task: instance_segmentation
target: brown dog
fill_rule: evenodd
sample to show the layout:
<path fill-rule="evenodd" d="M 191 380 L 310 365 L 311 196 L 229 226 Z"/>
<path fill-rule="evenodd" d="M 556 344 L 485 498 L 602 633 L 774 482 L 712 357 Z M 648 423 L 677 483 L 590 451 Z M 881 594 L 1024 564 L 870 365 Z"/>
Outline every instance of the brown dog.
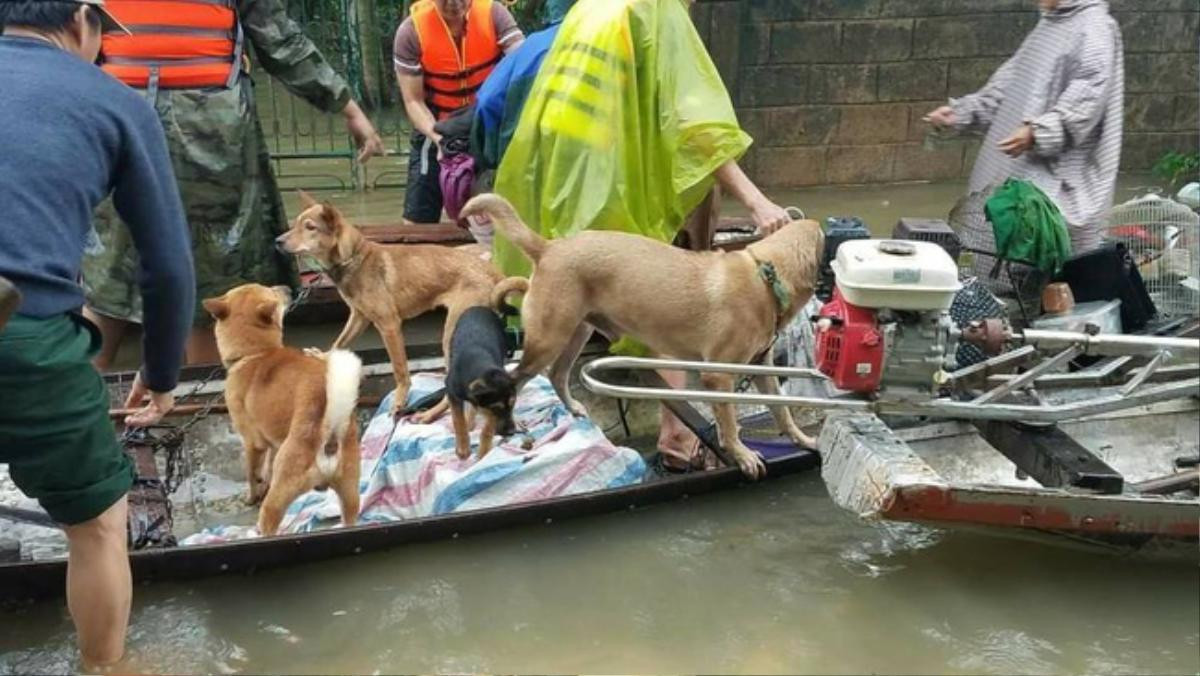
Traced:
<path fill-rule="evenodd" d="M 535 264 L 522 312 L 526 335 L 522 360 L 514 376 L 522 383 L 550 366 L 550 378 L 560 398 L 575 414 L 585 414 L 583 407 L 569 395 L 569 372 L 594 327 L 611 336 L 628 335 L 646 344 L 656 355 L 680 359 L 743 364 L 765 358 L 779 329 L 790 321 L 811 296 L 816 285 L 824 235 L 816 221 L 797 221 L 740 252 L 691 252 L 639 236 L 608 231 L 586 231 L 560 240 L 547 240 L 525 226 L 506 199 L 491 194 L 474 197 L 462 210 L 462 217 L 484 215 Z M 734 405 L 714 404 L 720 441 L 748 477 L 760 477 L 765 471 L 763 460 L 740 441 Z M 816 441 L 799 430 L 786 406 L 771 407 L 779 428 L 798 444 L 812 448 Z M 702 373 L 701 380 L 707 389 L 733 391 L 735 376 L 727 374 Z M 777 393 L 780 385 L 775 377 L 755 377 L 755 386 L 763 393 Z M 773 292 L 771 280 L 777 279 L 783 293 Z"/>
<path fill-rule="evenodd" d="M 320 204 L 301 191 L 304 208 L 289 231 L 277 238 L 277 247 L 286 253 L 311 256 L 324 267 L 350 309 L 350 318 L 332 346 L 334 350 L 345 348 L 371 323 L 378 329 L 391 361 L 396 383 L 392 412 L 396 414 L 405 408 L 410 383 L 402 325 L 404 321 L 439 307 L 448 310 L 442 338 L 444 356 L 448 358 L 450 339 L 459 316 L 466 308 L 488 304 L 494 287 L 502 278 L 491 263 L 472 253 L 438 245 L 385 246 L 369 241 L 329 203 Z"/>
<path fill-rule="evenodd" d="M 360 506 L 359 494 L 360 456 L 355 412 L 362 369 L 361 360 L 351 352 L 335 350 L 319 358 L 282 345 L 282 320 L 291 295 L 286 287 L 267 288 L 254 283 L 235 288 L 221 297 L 203 300 L 203 306 L 216 320 L 215 332 L 222 361 L 227 370 L 226 399 L 233 425 L 243 440 L 248 484 L 248 505 L 262 501 L 257 526 L 263 536 L 277 532 L 285 510 L 299 495 L 313 488 L 332 486 L 341 501 L 343 525 L 355 524 Z"/>

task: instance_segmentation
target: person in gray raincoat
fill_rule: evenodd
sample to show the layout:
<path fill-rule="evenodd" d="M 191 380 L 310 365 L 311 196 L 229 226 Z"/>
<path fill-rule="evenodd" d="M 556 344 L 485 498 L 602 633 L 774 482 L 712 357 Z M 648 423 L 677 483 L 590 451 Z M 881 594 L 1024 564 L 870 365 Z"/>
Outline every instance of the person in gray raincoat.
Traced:
<path fill-rule="evenodd" d="M 252 45 L 256 63 L 295 94 L 325 112 L 341 112 L 364 161 L 385 151 L 381 138 L 353 98 L 347 84 L 286 12 L 280 0 L 214 0 L 209 2 L 113 0 L 107 6 L 134 34 L 105 40 L 100 63 L 108 73 L 141 91 L 155 107 L 166 134 L 178 185 L 189 221 L 197 276 L 197 300 L 222 294 L 233 287 L 248 282 L 295 285 L 298 281 L 294 259 L 274 250 L 274 238 L 288 226 L 256 108 L 247 52 Z M 142 321 L 142 302 L 137 283 L 138 263 L 129 232 L 108 203 L 97 211 L 96 234 L 82 272 L 90 316 L 102 329 L 105 344 L 95 363 L 103 369 L 111 362 L 130 323 Z M 190 363 L 218 361 L 209 316 L 197 304 L 187 358 Z M 210 58 L 214 50 L 223 53 L 219 59 Z"/>
<path fill-rule="evenodd" d="M 1066 219 L 1074 255 L 1085 252 L 1100 245 L 1100 225 L 1114 198 L 1122 138 L 1124 81 L 1122 37 L 1105 0 L 1039 0 L 1041 19 L 1016 52 L 978 92 L 955 99 L 928 114 L 925 120 L 939 127 L 987 132 L 970 178 L 969 193 L 983 192 L 1011 177 L 1031 181 L 1056 202 Z M 996 251 L 992 231 L 977 209 L 964 225 L 964 244 L 986 251 Z M 976 258 L 976 272 L 990 268 L 992 262 Z"/>

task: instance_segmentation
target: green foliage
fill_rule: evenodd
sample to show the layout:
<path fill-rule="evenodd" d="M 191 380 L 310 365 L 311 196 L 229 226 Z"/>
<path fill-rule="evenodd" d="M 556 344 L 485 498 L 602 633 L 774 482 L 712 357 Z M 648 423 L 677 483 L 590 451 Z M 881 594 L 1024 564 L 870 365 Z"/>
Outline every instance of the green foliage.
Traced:
<path fill-rule="evenodd" d="M 1183 183 L 1200 178 L 1200 152 L 1183 153 L 1171 151 L 1163 155 L 1154 166 L 1152 171 L 1157 176 L 1169 181 L 1172 191 Z"/>
<path fill-rule="evenodd" d="M 514 17 L 524 32 L 528 33 L 540 30 L 544 24 L 542 8 L 546 4 L 544 0 L 515 0 L 515 2 L 505 2 Z"/>

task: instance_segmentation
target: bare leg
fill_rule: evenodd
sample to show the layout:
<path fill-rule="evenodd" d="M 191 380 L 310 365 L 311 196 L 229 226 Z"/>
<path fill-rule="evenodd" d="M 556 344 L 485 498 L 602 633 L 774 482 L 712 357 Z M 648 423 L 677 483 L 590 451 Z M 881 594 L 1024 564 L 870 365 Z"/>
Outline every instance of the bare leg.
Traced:
<path fill-rule="evenodd" d="M 84 316 L 99 328 L 102 338 L 101 348 L 93 360 L 93 365 L 100 371 L 106 371 L 110 368 L 118 353 L 126 334 L 133 323 L 96 312 L 85 306 L 83 310 Z"/>
<path fill-rule="evenodd" d="M 735 407 L 728 403 L 713 403 L 712 407 L 716 417 L 720 442 L 723 448 L 733 456 L 738 465 L 746 476 L 753 479 L 761 478 L 766 472 L 765 464 L 760 455 L 750 450 L 740 439 Z M 732 392 L 734 388 L 734 377 L 728 374 L 712 373 L 701 373 L 701 381 L 708 390 Z"/>
<path fill-rule="evenodd" d="M 116 663 L 123 656 L 132 596 L 130 571 L 127 548 L 127 500 L 123 497 L 98 517 L 89 521 L 65 528 L 69 551 L 67 575 L 67 597 L 68 607 L 78 634 L 78 642 L 85 670 L 90 670 Z"/>
<path fill-rule="evenodd" d="M 667 464 L 678 467 L 694 464 L 704 453 L 698 438 L 663 404 L 661 408 L 658 450 L 668 460 Z M 715 184 L 700 205 L 690 214 L 684 226 L 686 232 L 688 248 L 693 251 L 706 251 L 712 249 L 712 241 L 719 218 L 721 199 L 720 188 Z M 687 380 L 685 372 L 659 371 L 659 375 L 673 389 L 686 388 Z"/>
<path fill-rule="evenodd" d="M 660 429 L 657 446 L 667 465 L 677 469 L 683 469 L 693 464 L 702 451 L 697 437 L 664 403 L 660 408 Z M 687 378 L 685 372 L 675 371 L 659 371 L 658 373 L 671 388 L 678 390 L 687 386 Z"/>
<path fill-rule="evenodd" d="M 197 327 L 192 329 L 186 345 L 186 360 L 188 365 L 215 364 L 222 363 L 218 349 L 214 332 L 212 327 Z"/>

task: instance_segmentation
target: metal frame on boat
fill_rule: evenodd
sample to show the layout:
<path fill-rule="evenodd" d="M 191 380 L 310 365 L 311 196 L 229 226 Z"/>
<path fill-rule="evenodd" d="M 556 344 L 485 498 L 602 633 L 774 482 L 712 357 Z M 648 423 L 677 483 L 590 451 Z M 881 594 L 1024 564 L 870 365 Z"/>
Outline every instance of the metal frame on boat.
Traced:
<path fill-rule="evenodd" d="M 820 438 L 823 477 L 836 504 L 865 518 L 906 521 L 1066 542 L 1120 552 L 1200 558 L 1200 502 L 1195 496 L 1200 484 L 1200 470 L 1196 470 L 1200 412 L 1200 338 L 1116 335 L 1027 330 L 1004 338 L 1023 345 L 975 365 L 939 375 L 932 393 L 903 388 L 866 397 L 844 394 L 828 396 L 724 392 L 617 384 L 602 377 L 615 371 L 669 370 L 758 375 L 826 381 L 825 375 L 814 369 L 616 357 L 601 358 L 583 366 L 582 381 L 592 392 L 622 398 L 797 406 L 829 411 Z M 1063 428 L 1073 423 L 1084 428 L 1119 418 L 1128 428 L 1142 421 L 1140 445 L 1107 451 L 1107 462 Z M 935 470 L 912 442 L 969 436 L 982 440 L 978 453 L 950 447 L 941 452 L 968 466 L 992 468 L 987 480 Z M 1157 459 L 1153 475 L 1127 476 L 1111 465 L 1131 454 L 1148 455 L 1146 444 L 1163 446 L 1159 419 L 1183 426 L 1176 442 L 1187 456 Z M 1065 373 L 1055 372 L 1082 355 L 1107 357 L 1089 368 Z M 1027 367 L 1022 373 L 1004 373 L 1018 366 Z M 1042 350 L 1052 354 L 1037 362 Z"/>

